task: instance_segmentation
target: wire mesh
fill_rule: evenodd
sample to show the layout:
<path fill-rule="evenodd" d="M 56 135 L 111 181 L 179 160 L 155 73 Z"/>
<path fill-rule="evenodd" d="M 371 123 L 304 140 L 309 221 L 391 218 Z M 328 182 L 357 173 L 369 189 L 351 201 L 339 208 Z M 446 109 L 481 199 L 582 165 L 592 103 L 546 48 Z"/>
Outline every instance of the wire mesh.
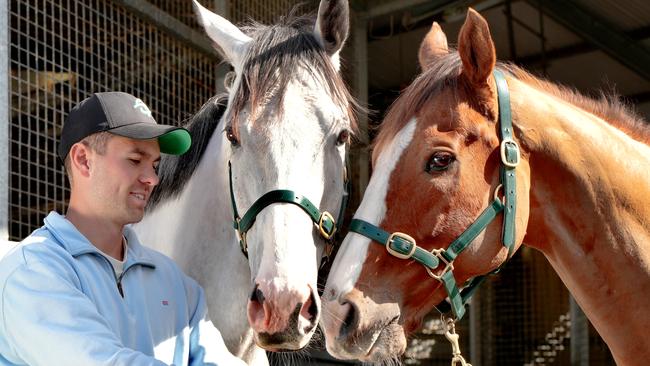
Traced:
<path fill-rule="evenodd" d="M 173 17 L 194 29 L 200 29 L 201 27 L 196 18 L 191 0 L 186 1 L 160 0 L 150 0 L 149 2 Z M 215 1 L 199 0 L 202 5 L 207 8 L 215 11 L 214 5 Z M 229 16 L 226 14 L 219 14 L 224 15 Z"/>
<path fill-rule="evenodd" d="M 271 24 L 275 22 L 278 17 L 286 15 L 297 6 L 297 14 L 303 14 L 315 11 L 318 4 L 317 0 L 268 0 L 264 1 L 250 0 L 220 0 L 225 4 L 224 8 L 228 10 L 228 14 L 219 14 L 225 16 L 235 24 L 241 24 L 253 20 L 263 24 Z M 150 2 L 159 8 L 192 28 L 199 29 L 200 27 L 194 15 L 191 1 L 150 0 Z M 202 5 L 216 12 L 216 1 L 200 0 Z"/>
<path fill-rule="evenodd" d="M 268 1 L 248 0 L 230 0 L 229 5 L 231 20 L 236 23 L 244 23 L 250 20 L 254 20 L 261 23 L 268 24 L 274 23 L 278 17 L 288 15 L 292 9 L 296 8 L 296 14 L 304 14 L 312 12 L 316 10 L 319 2 L 315 0 L 272 0 Z"/>
<path fill-rule="evenodd" d="M 9 235 L 11 240 L 19 240 L 41 225 L 42 218 L 51 210 L 64 211 L 68 192 L 64 170 L 56 156 L 56 148 L 61 127 L 67 112 L 72 106 L 94 92 L 117 90 L 128 92 L 141 98 L 148 104 L 158 122 L 166 124 L 179 124 L 216 92 L 218 59 L 202 53 L 161 32 L 155 25 L 147 23 L 111 1 L 95 0 L 54 0 L 48 1 L 31 0 L 10 2 L 10 45 L 11 119 L 9 129 Z"/>

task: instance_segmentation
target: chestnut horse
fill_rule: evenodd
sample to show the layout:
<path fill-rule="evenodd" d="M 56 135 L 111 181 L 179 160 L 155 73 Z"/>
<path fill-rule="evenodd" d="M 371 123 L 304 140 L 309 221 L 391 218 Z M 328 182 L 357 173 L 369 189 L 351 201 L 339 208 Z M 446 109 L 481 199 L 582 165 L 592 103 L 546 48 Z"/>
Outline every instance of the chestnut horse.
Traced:
<path fill-rule="evenodd" d="M 650 305 L 650 129 L 616 100 L 591 100 L 573 91 L 539 79 L 513 65 L 497 64 L 495 50 L 487 22 L 471 8 L 459 35 L 458 52 L 448 50 L 446 36 L 435 22 L 420 48 L 419 59 L 423 72 L 392 105 L 379 133 L 373 155 L 374 171 L 362 202 L 334 262 L 322 298 L 324 312 L 321 321 L 329 352 L 336 357 L 376 361 L 393 359 L 405 351 L 407 335 L 418 327 L 423 316 L 449 297 L 455 318 L 462 316 L 466 296 L 459 296 L 457 286 L 499 268 L 523 242 L 544 254 L 610 348 L 619 365 L 641 365 L 650 358 L 650 317 L 647 313 Z"/>

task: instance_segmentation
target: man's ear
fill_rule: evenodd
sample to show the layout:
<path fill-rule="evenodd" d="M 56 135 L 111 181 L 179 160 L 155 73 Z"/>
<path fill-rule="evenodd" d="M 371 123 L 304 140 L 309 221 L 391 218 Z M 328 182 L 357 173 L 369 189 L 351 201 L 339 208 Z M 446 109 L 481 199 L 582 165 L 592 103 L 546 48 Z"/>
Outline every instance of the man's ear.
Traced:
<path fill-rule="evenodd" d="M 92 156 L 94 152 L 87 146 L 80 142 L 74 144 L 71 148 L 69 153 L 70 161 L 71 174 L 86 177 L 90 175 Z"/>

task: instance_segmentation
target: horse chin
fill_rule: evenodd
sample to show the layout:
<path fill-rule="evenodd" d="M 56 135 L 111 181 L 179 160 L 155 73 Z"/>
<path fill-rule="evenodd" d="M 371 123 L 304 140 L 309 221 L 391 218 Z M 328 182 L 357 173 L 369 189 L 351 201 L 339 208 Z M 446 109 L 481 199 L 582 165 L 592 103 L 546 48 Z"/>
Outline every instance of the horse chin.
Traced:
<path fill-rule="evenodd" d="M 387 323 L 379 326 L 373 325 L 368 328 L 351 333 L 343 339 L 337 337 L 337 342 L 327 342 L 327 351 L 336 358 L 343 359 L 355 359 L 364 362 L 377 363 L 381 364 L 398 358 L 405 352 L 406 346 L 406 337 L 404 329 L 398 322 L 398 317 L 389 320 Z"/>
<path fill-rule="evenodd" d="M 255 333 L 255 341 L 258 346 L 268 351 L 275 352 L 287 352 L 298 351 L 304 348 L 310 341 L 314 332 L 313 330 L 305 335 L 298 335 L 294 332 L 286 332 L 273 334 L 265 333 Z"/>

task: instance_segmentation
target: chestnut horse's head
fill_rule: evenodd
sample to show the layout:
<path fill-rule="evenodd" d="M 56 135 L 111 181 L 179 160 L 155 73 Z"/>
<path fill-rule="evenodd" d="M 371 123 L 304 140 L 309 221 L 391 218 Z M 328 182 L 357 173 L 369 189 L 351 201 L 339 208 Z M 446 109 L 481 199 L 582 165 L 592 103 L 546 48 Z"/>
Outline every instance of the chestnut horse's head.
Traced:
<path fill-rule="evenodd" d="M 322 323 L 326 337 L 328 351 L 336 357 L 380 361 L 398 356 L 405 350 L 407 334 L 419 327 L 422 317 L 448 297 L 456 285 L 498 268 L 521 243 L 528 217 L 528 165 L 523 159 L 516 170 L 503 164 L 515 165 L 520 160 L 517 144 L 501 134 L 512 136 L 512 127 L 505 133 L 498 114 L 509 108 L 500 108 L 494 73 L 496 62 L 495 50 L 486 21 L 471 8 L 459 35 L 458 51 L 449 51 L 445 34 L 436 23 L 420 46 L 419 59 L 423 72 L 396 101 L 387 115 L 377 139 L 373 157 L 374 171 L 349 233 L 345 239 L 332 267 L 323 296 L 324 312 Z M 497 188 L 503 181 L 501 170 L 517 183 L 517 187 L 503 182 L 505 189 Z M 509 194 L 517 197 L 517 203 L 511 207 L 502 199 Z M 515 228 L 503 228 L 505 213 Z M 479 230 L 473 225 L 469 234 L 465 231 L 478 220 L 485 229 Z M 456 304 L 454 315 L 462 316 L 463 307 Z M 445 265 L 445 261 L 452 261 L 453 271 Z M 456 244 L 460 235 L 466 245 Z M 459 254 L 453 251 L 461 246 L 465 249 Z M 390 233 L 405 233 L 409 236 L 398 234 L 389 239 Z M 508 237 L 504 246 L 502 232 Z M 494 220 L 483 220 L 485 214 Z"/>

